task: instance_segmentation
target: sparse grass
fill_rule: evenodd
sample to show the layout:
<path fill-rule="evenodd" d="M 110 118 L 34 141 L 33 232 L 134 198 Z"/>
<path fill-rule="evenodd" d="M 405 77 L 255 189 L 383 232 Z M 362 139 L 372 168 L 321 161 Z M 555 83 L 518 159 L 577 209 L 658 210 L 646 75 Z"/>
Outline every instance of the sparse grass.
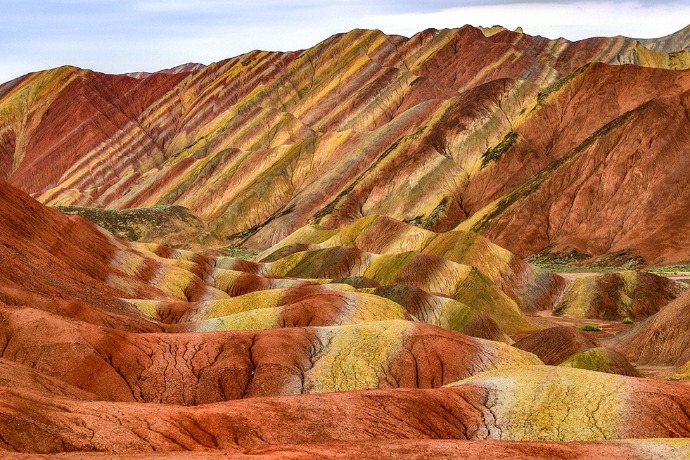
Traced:
<path fill-rule="evenodd" d="M 537 100 L 540 105 L 544 105 L 549 96 L 553 93 L 556 92 L 568 83 L 585 70 L 590 67 L 590 63 L 577 69 L 573 72 L 563 77 L 549 85 L 547 88 L 538 93 Z"/>
<path fill-rule="evenodd" d="M 644 262 L 639 258 L 624 252 L 609 255 L 592 260 L 594 256 L 574 250 L 570 252 L 552 252 L 546 251 L 530 256 L 524 260 L 533 265 L 548 271 L 558 273 L 607 273 L 627 271 L 637 269 Z"/>
<path fill-rule="evenodd" d="M 55 209 L 67 215 L 79 215 L 95 223 L 110 232 L 117 237 L 129 241 L 139 241 L 143 239 L 147 241 L 154 241 L 155 237 L 180 231 L 183 227 L 194 228 L 201 230 L 204 226 L 203 222 L 190 211 L 182 206 L 172 205 L 156 205 L 143 208 L 113 209 L 73 206 L 54 206 Z"/>
<path fill-rule="evenodd" d="M 485 168 L 489 163 L 498 161 L 512 146 L 517 141 L 519 137 L 518 133 L 511 131 L 506 135 L 500 143 L 492 148 L 486 150 L 486 151 L 482 156 L 482 168 Z"/>
<path fill-rule="evenodd" d="M 646 271 L 656 274 L 671 275 L 690 274 L 690 262 L 685 262 L 677 264 L 659 267 L 655 267 L 647 269 Z"/>
<path fill-rule="evenodd" d="M 553 272 L 576 272 L 589 271 L 587 267 L 583 267 L 580 263 L 584 260 L 591 258 L 591 255 L 578 251 L 574 249 L 569 252 L 552 252 L 547 248 L 541 252 L 533 255 L 526 258 L 525 261 L 540 268 Z"/>
<path fill-rule="evenodd" d="M 614 265 L 608 266 L 562 262 L 546 262 L 535 260 L 529 256 L 525 261 L 535 266 L 550 272 L 559 273 L 607 273 L 627 271 L 636 269 L 635 264 L 625 265 Z M 690 264 L 686 265 L 678 265 L 659 267 L 644 268 L 643 271 L 653 274 L 664 276 L 690 276 Z"/>
<path fill-rule="evenodd" d="M 242 247 L 238 245 L 230 245 L 225 247 L 219 248 L 226 256 L 231 257 L 237 259 L 249 260 L 256 256 L 259 252 L 259 251 L 252 249 Z"/>
<path fill-rule="evenodd" d="M 527 261 L 533 265 L 548 271 L 556 273 L 610 273 L 630 270 L 630 268 L 619 266 L 603 267 L 597 266 L 579 265 L 534 263 Z"/>
<path fill-rule="evenodd" d="M 595 325 L 588 324 L 584 324 L 580 326 L 579 325 L 579 329 L 583 331 L 601 331 L 601 328 Z"/>

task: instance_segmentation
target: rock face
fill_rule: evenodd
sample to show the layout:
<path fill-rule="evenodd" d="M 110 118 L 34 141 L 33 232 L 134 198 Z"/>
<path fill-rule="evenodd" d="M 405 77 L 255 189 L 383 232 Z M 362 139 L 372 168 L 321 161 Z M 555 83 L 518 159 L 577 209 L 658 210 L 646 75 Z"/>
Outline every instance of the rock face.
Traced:
<path fill-rule="evenodd" d="M 77 216 L 67 217 L 36 202 L 18 190 L 0 181 L 0 210 L 2 221 L 0 228 L 0 253 L 4 262 L 0 268 L 3 284 L 2 289 L 12 298 L 14 293 L 24 292 L 31 296 L 41 296 L 104 306 L 119 312 L 132 310 L 118 298 L 133 298 L 186 299 L 201 296 L 221 295 L 192 273 L 169 264 L 160 258 L 146 256 L 135 248 L 116 239 L 87 220 Z M 175 278 L 185 282 L 185 286 L 176 285 Z"/>
<path fill-rule="evenodd" d="M 676 379 L 681 380 L 690 380 L 690 361 L 688 361 L 685 365 L 680 367 L 676 376 Z"/>
<path fill-rule="evenodd" d="M 690 394 L 685 383 L 632 378 L 579 369 L 545 366 L 536 355 L 501 342 L 470 337 L 459 330 L 508 341 L 504 329 L 531 323 L 499 282 L 511 255 L 464 231 L 431 235 L 430 249 L 440 238 L 448 249 L 437 254 L 494 269 L 492 278 L 473 267 L 422 251 L 370 253 L 356 247 L 304 242 L 298 252 L 272 248 L 270 262 L 257 262 L 121 241 L 79 216 L 65 216 L 40 204 L 11 186 L 0 182 L 0 247 L 7 252 L 0 275 L 0 451 L 40 454 L 100 452 L 128 458 L 150 454 L 175 456 L 180 451 L 197 451 L 207 459 L 220 455 L 335 457 L 406 454 L 454 456 L 455 449 L 477 449 L 463 441 L 486 441 L 485 455 L 522 454 L 537 458 L 572 453 L 574 441 L 583 452 L 617 455 L 682 455 L 689 449 L 682 439 L 646 439 L 690 437 Z M 545 344 L 581 349 L 552 331 L 555 340 Z M 539 272 L 523 263 L 511 265 L 529 273 Z M 374 235 L 363 231 L 353 240 L 362 242 Z M 532 289 L 553 289 L 548 283 L 534 283 Z"/>
<path fill-rule="evenodd" d="M 590 349 L 580 352 L 574 354 L 561 363 L 560 366 L 576 368 L 634 377 L 641 377 L 642 375 L 621 354 L 613 350 L 602 347 Z"/>
<path fill-rule="evenodd" d="M 671 53 L 686 50 L 690 50 L 690 25 L 672 34 L 660 38 L 644 39 L 638 39 L 636 40 L 649 49 L 666 53 Z"/>
<path fill-rule="evenodd" d="M 681 218 L 687 197 L 682 189 L 671 191 L 668 184 L 679 183 L 684 167 L 678 167 L 687 159 L 678 148 L 690 131 L 687 114 L 690 74 L 627 66 L 615 67 L 593 64 L 563 80 L 555 91 L 542 94 L 543 107 L 514 130 L 518 138 L 492 167 L 481 172 L 466 190 L 466 202 L 479 210 L 459 227 L 475 230 L 522 256 L 545 250 L 558 253 L 577 253 L 585 257 L 607 254 L 609 258 L 640 258 L 648 263 L 672 262 L 686 259 L 689 245 L 683 230 L 689 225 Z M 601 95 L 596 110 L 590 106 L 594 94 Z M 659 209 L 668 210 L 669 214 L 654 219 Z M 499 177 L 510 177 L 513 187 Z M 621 81 L 628 81 L 629 85 L 618 86 Z M 660 132 L 649 124 L 664 128 Z"/>
<path fill-rule="evenodd" d="M 460 455 L 482 460 L 507 460 L 519 458 L 545 460 L 560 458 L 583 460 L 619 458 L 633 459 L 656 458 L 666 460 L 673 460 L 686 457 L 690 451 L 690 441 L 675 439 L 626 440 L 603 442 L 570 442 L 564 443 L 550 442 L 500 441 L 471 441 L 426 439 L 422 440 L 399 440 L 389 439 L 385 441 L 362 441 L 352 442 L 295 444 L 279 445 L 247 450 L 243 453 L 231 453 L 227 451 L 206 451 L 202 452 L 182 451 L 140 454 L 132 453 L 107 453 L 107 458 L 128 460 L 132 459 L 139 460 L 164 458 L 198 460 L 249 460 L 259 458 L 339 459 L 366 458 L 375 458 L 396 460 L 400 458 L 417 459 L 439 458 L 452 459 Z M 89 454 L 81 453 L 61 453 L 59 458 L 76 459 L 104 458 L 103 454 L 95 453 Z M 10 460 L 20 460 L 27 455 L 6 453 L 4 457 Z M 36 456 L 32 458 L 50 459 L 56 456 Z"/>
<path fill-rule="evenodd" d="M 437 387 L 486 370 L 542 363 L 536 357 L 497 342 L 482 341 L 428 325 L 406 321 L 377 321 L 365 324 L 322 328 L 284 327 L 267 331 L 219 332 L 208 334 L 137 334 L 72 323 L 42 312 L 22 309 L 15 311 L 3 309 L 1 313 L 4 321 L 0 342 L 4 357 L 95 395 L 99 400 L 194 405 L 250 397 L 380 388 L 415 387 Z"/>
<path fill-rule="evenodd" d="M 530 335 L 520 340 L 514 344 L 515 347 L 533 353 L 541 359 L 546 365 L 558 365 L 574 354 L 586 351 L 600 346 L 600 342 L 584 332 L 574 327 L 566 326 L 545 329 Z"/>
<path fill-rule="evenodd" d="M 13 450 L 51 453 L 76 450 L 126 453 L 213 449 L 239 453 L 284 444 L 308 444 L 330 440 L 355 444 L 358 440 L 396 442 L 411 440 L 501 440 L 572 441 L 641 438 L 685 437 L 690 436 L 688 414 L 689 396 L 685 385 L 625 377 L 567 368 L 534 367 L 522 370 L 496 371 L 482 374 L 449 388 L 384 390 L 281 397 L 253 398 L 194 407 L 81 401 L 4 388 L 0 394 L 4 403 L 0 408 L 0 417 L 7 422 L 0 425 L 0 433 L 5 447 Z M 663 409 L 665 422 L 652 416 Z M 59 430 L 40 429 L 55 424 L 61 425 Z M 83 436 L 85 430 L 94 435 Z M 301 429 L 292 429 L 296 423 Z"/>
<path fill-rule="evenodd" d="M 687 157 L 689 72 L 674 69 L 690 67 L 685 55 L 655 52 L 628 38 L 596 38 L 573 43 L 494 28 L 481 30 L 468 26 L 456 30 L 426 30 L 408 39 L 363 29 L 336 35 L 308 50 L 284 53 L 253 52 L 204 67 L 189 65 L 150 75 L 110 76 L 70 67 L 35 73 L 0 86 L 0 177 L 51 205 L 128 208 L 162 205 L 182 205 L 209 226 L 202 232 L 264 249 L 311 221 L 333 229 L 377 213 L 442 233 L 457 227 L 476 230 L 522 257 L 539 251 L 578 251 L 592 257 L 642 258 L 648 264 L 690 259 L 685 208 Z"/>
<path fill-rule="evenodd" d="M 436 233 L 406 224 L 384 216 L 373 215 L 360 219 L 349 225 L 338 229 L 326 229 L 313 225 L 306 226 L 296 231 L 277 244 L 259 255 L 260 260 L 270 262 L 297 252 L 346 246 L 351 246 L 371 253 L 382 254 L 401 254 L 413 251 L 438 257 L 460 264 L 476 267 L 484 274 L 490 277 L 494 283 L 525 311 L 541 310 L 551 308 L 556 298 L 561 294 L 565 284 L 564 280 L 558 276 L 527 264 L 513 254 L 475 233 L 463 231 L 455 231 Z"/>

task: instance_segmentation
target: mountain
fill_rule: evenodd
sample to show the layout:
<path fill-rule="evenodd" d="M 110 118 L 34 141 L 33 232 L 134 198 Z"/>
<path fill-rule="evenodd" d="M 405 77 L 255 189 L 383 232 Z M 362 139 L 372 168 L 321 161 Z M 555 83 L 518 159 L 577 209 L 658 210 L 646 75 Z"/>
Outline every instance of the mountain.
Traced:
<path fill-rule="evenodd" d="M 686 188 L 677 186 L 683 181 L 686 157 L 683 146 L 690 130 L 687 108 L 690 88 L 690 73 L 628 66 L 615 67 L 592 64 L 559 83 L 557 91 L 541 93 L 544 107 L 515 129 L 514 140 L 493 166 L 480 171 L 465 193 L 466 206 L 478 210 L 458 227 L 477 231 L 521 256 L 544 251 L 552 253 L 574 254 L 583 259 L 605 255 L 612 261 L 638 258 L 639 262 L 656 263 L 678 262 L 686 259 L 690 243 L 683 236 L 689 222 L 683 218 L 686 200 Z"/>
<path fill-rule="evenodd" d="M 647 49 L 634 40 L 621 37 L 568 42 L 492 28 L 490 35 L 467 25 L 459 29 L 424 31 L 408 39 L 363 29 L 336 35 L 307 50 L 283 53 L 257 51 L 203 67 L 191 66 L 137 77 L 105 75 L 69 67 L 31 74 L 0 86 L 0 172 L 5 179 L 48 204 L 126 209 L 163 205 L 181 205 L 207 225 L 203 233 L 263 250 L 310 222 L 333 228 L 376 213 L 436 231 L 472 228 L 522 257 L 538 252 L 576 251 L 592 259 L 616 255 L 643 263 L 673 262 L 687 257 L 689 247 L 680 230 L 687 224 L 679 210 L 685 201 L 683 183 L 688 72 L 665 70 L 689 67 L 690 61 Z M 663 152 L 667 160 L 658 171 L 649 163 Z M 592 207 L 576 196 L 593 195 Z M 633 210 L 629 205 L 633 196 L 639 202 Z M 600 190 L 602 181 L 612 185 Z"/>
<path fill-rule="evenodd" d="M 124 75 L 142 79 L 150 76 L 154 73 L 162 73 L 175 74 L 182 73 L 191 72 L 203 69 L 205 65 L 198 63 L 188 63 L 177 66 L 168 69 L 160 70 L 156 72 L 138 72 L 128 73 Z"/>
<path fill-rule="evenodd" d="M 674 33 L 659 38 L 645 39 L 637 39 L 637 41 L 646 47 L 652 50 L 667 53 L 677 52 L 686 50 L 690 50 L 690 24 L 684 28 Z"/>
<path fill-rule="evenodd" d="M 636 271 L 558 275 L 528 262 L 570 260 L 627 266 L 689 261 L 686 164 L 690 117 L 690 71 L 684 54 L 656 52 L 624 36 L 572 42 L 535 37 L 497 27 L 427 31 L 408 38 L 361 30 L 336 35 L 308 50 L 284 53 L 257 51 L 206 66 L 188 65 L 151 74 L 106 75 L 69 67 L 34 73 L 0 85 L 0 457 L 64 458 L 458 458 L 683 458 L 690 454 L 688 286 L 660 276 Z"/>
<path fill-rule="evenodd" d="M 625 271 L 596 275 L 582 276 L 572 280 L 560 301 L 554 309 L 554 315 L 565 315 L 573 317 L 606 319 L 619 321 L 627 318 L 635 320 L 639 320 L 647 318 L 678 297 L 687 290 L 687 285 L 664 277 L 645 272 L 635 271 Z"/>
<path fill-rule="evenodd" d="M 414 442 L 436 449 L 446 445 L 453 457 L 452 448 L 466 446 L 456 441 L 471 440 L 494 455 L 524 449 L 545 458 L 559 451 L 571 452 L 571 441 L 618 439 L 635 439 L 630 441 L 599 442 L 592 458 L 601 458 L 611 452 L 626 452 L 638 458 L 656 451 L 681 459 L 688 450 L 688 439 L 658 439 L 689 437 L 687 410 L 690 396 L 685 385 L 558 367 L 541 367 L 488 372 L 449 387 L 423 390 L 381 390 L 280 397 L 251 398 L 192 407 L 163 404 L 112 403 L 47 396 L 39 392 L 4 390 L 0 416 L 8 422 L 0 425 L 0 434 L 4 444 L 15 451 L 48 453 L 81 451 L 111 453 L 130 458 L 134 455 L 166 454 L 196 458 L 215 454 L 236 455 L 261 450 L 280 459 L 282 449 L 289 451 L 315 449 L 305 458 L 323 458 L 324 452 L 331 456 L 332 449 L 375 449 L 376 443 L 385 443 L 389 452 Z M 424 458 L 425 451 L 410 453 L 415 458 Z M 663 410 L 663 420 L 651 415 Z M 522 441 L 523 447 L 504 441 Z M 534 417 L 536 407 L 543 416 Z"/>
<path fill-rule="evenodd" d="M 681 366 L 690 360 L 690 294 L 686 293 L 662 308 L 654 315 L 625 333 L 610 339 L 611 346 L 619 351 L 629 359 L 642 363 L 654 365 L 670 365 Z"/>

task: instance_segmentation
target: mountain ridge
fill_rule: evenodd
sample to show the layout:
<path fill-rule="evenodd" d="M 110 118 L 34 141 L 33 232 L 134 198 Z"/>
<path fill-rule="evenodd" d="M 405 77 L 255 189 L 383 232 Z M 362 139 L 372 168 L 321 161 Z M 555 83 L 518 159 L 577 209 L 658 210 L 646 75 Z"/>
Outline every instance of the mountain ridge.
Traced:
<path fill-rule="evenodd" d="M 621 37 L 577 41 L 553 40 L 502 30 L 490 36 L 468 25 L 461 29 L 427 30 L 408 38 L 364 30 L 333 35 L 311 49 L 286 53 L 257 51 L 182 73 L 157 73 L 141 78 L 104 75 L 68 67 L 34 74 L 0 86 L 0 169 L 8 180 L 50 205 L 73 205 L 122 209 L 171 204 L 184 206 L 206 223 L 211 231 L 227 241 L 264 249 L 310 221 L 335 228 L 370 214 L 381 214 L 439 231 L 466 226 L 490 212 L 493 201 L 525 184 L 532 175 L 556 164 L 572 143 L 532 144 L 530 132 L 540 119 L 555 132 L 566 130 L 582 141 L 596 135 L 606 140 L 615 133 L 598 131 L 628 111 L 660 97 L 658 89 L 671 83 L 680 89 L 672 110 L 681 110 L 686 73 L 665 73 L 654 68 L 688 66 L 690 59 L 647 50 L 634 40 Z M 587 245 L 559 231 L 530 244 L 500 235 L 495 225 L 475 228 L 523 257 L 540 251 L 578 250 L 595 260 L 624 250 L 648 264 L 676 261 L 674 255 L 690 258 L 686 242 L 653 252 L 629 245 Z M 613 102 L 600 86 L 594 100 L 578 99 L 578 110 L 565 111 L 563 95 L 606 75 L 612 88 L 632 85 L 629 103 L 622 94 Z M 611 108 L 577 129 L 576 125 L 592 108 Z M 502 170 L 516 159 L 524 161 L 523 172 L 511 176 Z M 656 137 L 661 127 L 639 129 Z M 643 76 L 660 81 L 653 89 Z M 538 156 L 523 156 L 525 150 L 538 152 Z M 655 231 L 668 232 L 668 225 Z"/>

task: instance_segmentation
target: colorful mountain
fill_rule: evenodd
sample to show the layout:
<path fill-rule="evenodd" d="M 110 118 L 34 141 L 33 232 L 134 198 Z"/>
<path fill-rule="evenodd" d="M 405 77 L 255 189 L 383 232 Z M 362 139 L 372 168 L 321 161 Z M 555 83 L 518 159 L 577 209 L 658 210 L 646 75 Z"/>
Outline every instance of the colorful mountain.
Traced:
<path fill-rule="evenodd" d="M 624 265 L 681 264 L 690 259 L 686 181 L 690 125 L 690 51 L 665 52 L 683 41 L 683 31 L 654 43 L 619 37 L 570 42 L 526 35 L 522 30 L 468 27 L 425 31 L 409 38 L 362 30 L 336 35 L 310 49 L 292 52 L 254 52 L 209 65 L 186 64 L 160 72 L 110 76 L 68 66 L 34 73 L 0 85 L 0 410 L 0 457 L 60 454 L 60 458 L 324 458 L 457 458 L 683 458 L 690 455 L 689 294 L 683 284 L 638 270 L 564 278 L 524 259 Z M 587 320 L 607 326 L 595 333 L 579 329 Z"/>
<path fill-rule="evenodd" d="M 550 309 L 556 298 L 561 295 L 564 285 L 564 280 L 556 275 L 527 264 L 513 254 L 475 233 L 463 231 L 453 231 L 437 233 L 397 221 L 388 217 L 372 215 L 362 218 L 347 226 L 336 229 L 325 229 L 315 225 L 309 225 L 298 230 L 258 256 L 259 260 L 269 262 L 296 252 L 346 246 L 351 246 L 371 253 L 382 254 L 401 254 L 413 251 L 442 258 L 448 261 L 475 267 L 489 278 L 525 311 Z"/>
<path fill-rule="evenodd" d="M 424 31 L 408 39 L 363 29 L 336 35 L 307 50 L 287 53 L 253 52 L 207 66 L 188 65 L 149 75 L 111 76 L 69 67 L 31 74 L 0 86 L 0 176 L 50 205 L 72 205 L 123 209 L 171 205 L 183 206 L 209 226 L 203 232 L 264 250 L 311 221 L 332 229 L 376 213 L 442 233 L 456 227 L 478 231 L 521 257 L 540 251 L 576 251 L 593 258 L 615 255 L 651 263 L 674 262 L 687 257 L 689 243 L 682 238 L 684 189 L 673 184 L 683 183 L 688 72 L 673 70 L 690 66 L 687 56 L 655 52 L 628 38 L 597 38 L 574 42 L 554 40 L 496 28 L 484 32 L 469 26 L 458 29 Z M 666 159 L 661 166 L 652 160 L 663 154 Z M 598 193 L 602 181 L 612 185 Z"/>
<path fill-rule="evenodd" d="M 666 53 L 681 52 L 679 51 L 690 50 L 690 25 L 674 33 L 659 38 L 643 39 L 637 39 L 637 41 L 649 49 Z"/>
<path fill-rule="evenodd" d="M 514 344 L 515 347 L 532 353 L 539 357 L 546 365 L 558 365 L 563 362 L 569 357 L 578 353 L 597 348 L 601 346 L 600 342 L 596 339 L 574 327 L 563 326 L 549 328 L 539 331 L 521 339 Z"/>
<path fill-rule="evenodd" d="M 223 450 L 227 455 L 272 448 L 278 455 L 281 445 L 296 444 L 303 449 L 314 443 L 329 440 L 329 445 L 387 442 L 393 450 L 397 444 L 413 441 L 452 440 L 573 441 L 601 441 L 613 439 L 642 439 L 638 442 L 603 444 L 601 453 L 625 447 L 643 453 L 654 446 L 669 453 L 687 452 L 687 440 L 646 440 L 650 438 L 688 437 L 688 394 L 685 384 L 654 381 L 561 367 L 537 367 L 487 372 L 445 388 L 381 390 L 318 394 L 287 397 L 265 397 L 188 407 L 178 405 L 119 403 L 51 397 L 43 393 L 17 389 L 4 389 L 0 394 L 4 403 L 0 408 L 0 416 L 9 423 L 0 424 L 0 434 L 4 444 L 15 451 L 50 453 L 75 451 L 110 452 L 122 455 L 152 452 L 173 454 L 182 450 Z M 540 447 L 552 452 L 567 448 L 547 444 Z M 662 420 L 653 415 L 661 411 L 665 414 Z M 500 445 L 488 444 L 489 448 L 499 450 Z M 47 426 L 61 426 L 51 431 Z"/>
<path fill-rule="evenodd" d="M 621 354 L 611 349 L 600 347 L 590 349 L 574 354 L 558 365 L 562 366 L 620 375 L 635 377 L 643 376 Z"/>
<path fill-rule="evenodd" d="M 495 331 L 501 341 L 509 312 L 486 300 L 489 292 L 513 306 L 513 315 L 527 323 L 525 313 L 480 270 L 421 252 L 373 254 L 348 245 L 316 248 L 262 263 L 201 254 L 156 245 L 123 242 L 79 216 L 66 216 L 44 206 L 9 185 L 0 183 L 0 237 L 6 252 L 0 292 L 0 449 L 35 454 L 93 450 L 125 456 L 149 453 L 171 454 L 180 449 L 222 451 L 226 454 L 311 450 L 314 443 L 344 444 L 343 452 L 376 452 L 385 441 L 391 454 L 420 444 L 425 452 L 445 452 L 464 440 L 530 441 L 521 445 L 488 443 L 487 452 L 531 452 L 537 457 L 572 449 L 561 442 L 619 441 L 600 445 L 600 452 L 664 452 L 674 456 L 688 449 L 682 440 L 647 440 L 690 437 L 690 403 L 685 383 L 615 376 L 636 371 L 595 339 L 582 348 L 585 333 L 573 328 L 547 329 L 518 342 L 517 347 L 461 334 L 461 330 Z M 475 280 L 466 303 L 413 286 L 423 281 L 428 289 L 440 266 Z M 244 284 L 245 293 L 233 297 L 221 287 L 228 272 L 291 284 L 270 289 L 267 284 Z M 559 348 L 563 357 L 561 367 L 546 366 L 523 345 L 531 341 L 543 346 L 530 348 L 545 360 Z M 460 241 L 447 247 L 456 248 L 469 239 L 476 245 L 483 239 L 460 232 L 449 232 Z M 685 294 L 650 318 L 649 322 L 686 298 Z M 487 267 L 498 250 L 487 244 Z M 322 276 L 349 275 L 337 283 Z M 406 266 L 421 257 L 406 276 Z M 432 234 L 432 240 L 452 237 Z M 338 254 L 350 255 L 345 264 Z"/>

